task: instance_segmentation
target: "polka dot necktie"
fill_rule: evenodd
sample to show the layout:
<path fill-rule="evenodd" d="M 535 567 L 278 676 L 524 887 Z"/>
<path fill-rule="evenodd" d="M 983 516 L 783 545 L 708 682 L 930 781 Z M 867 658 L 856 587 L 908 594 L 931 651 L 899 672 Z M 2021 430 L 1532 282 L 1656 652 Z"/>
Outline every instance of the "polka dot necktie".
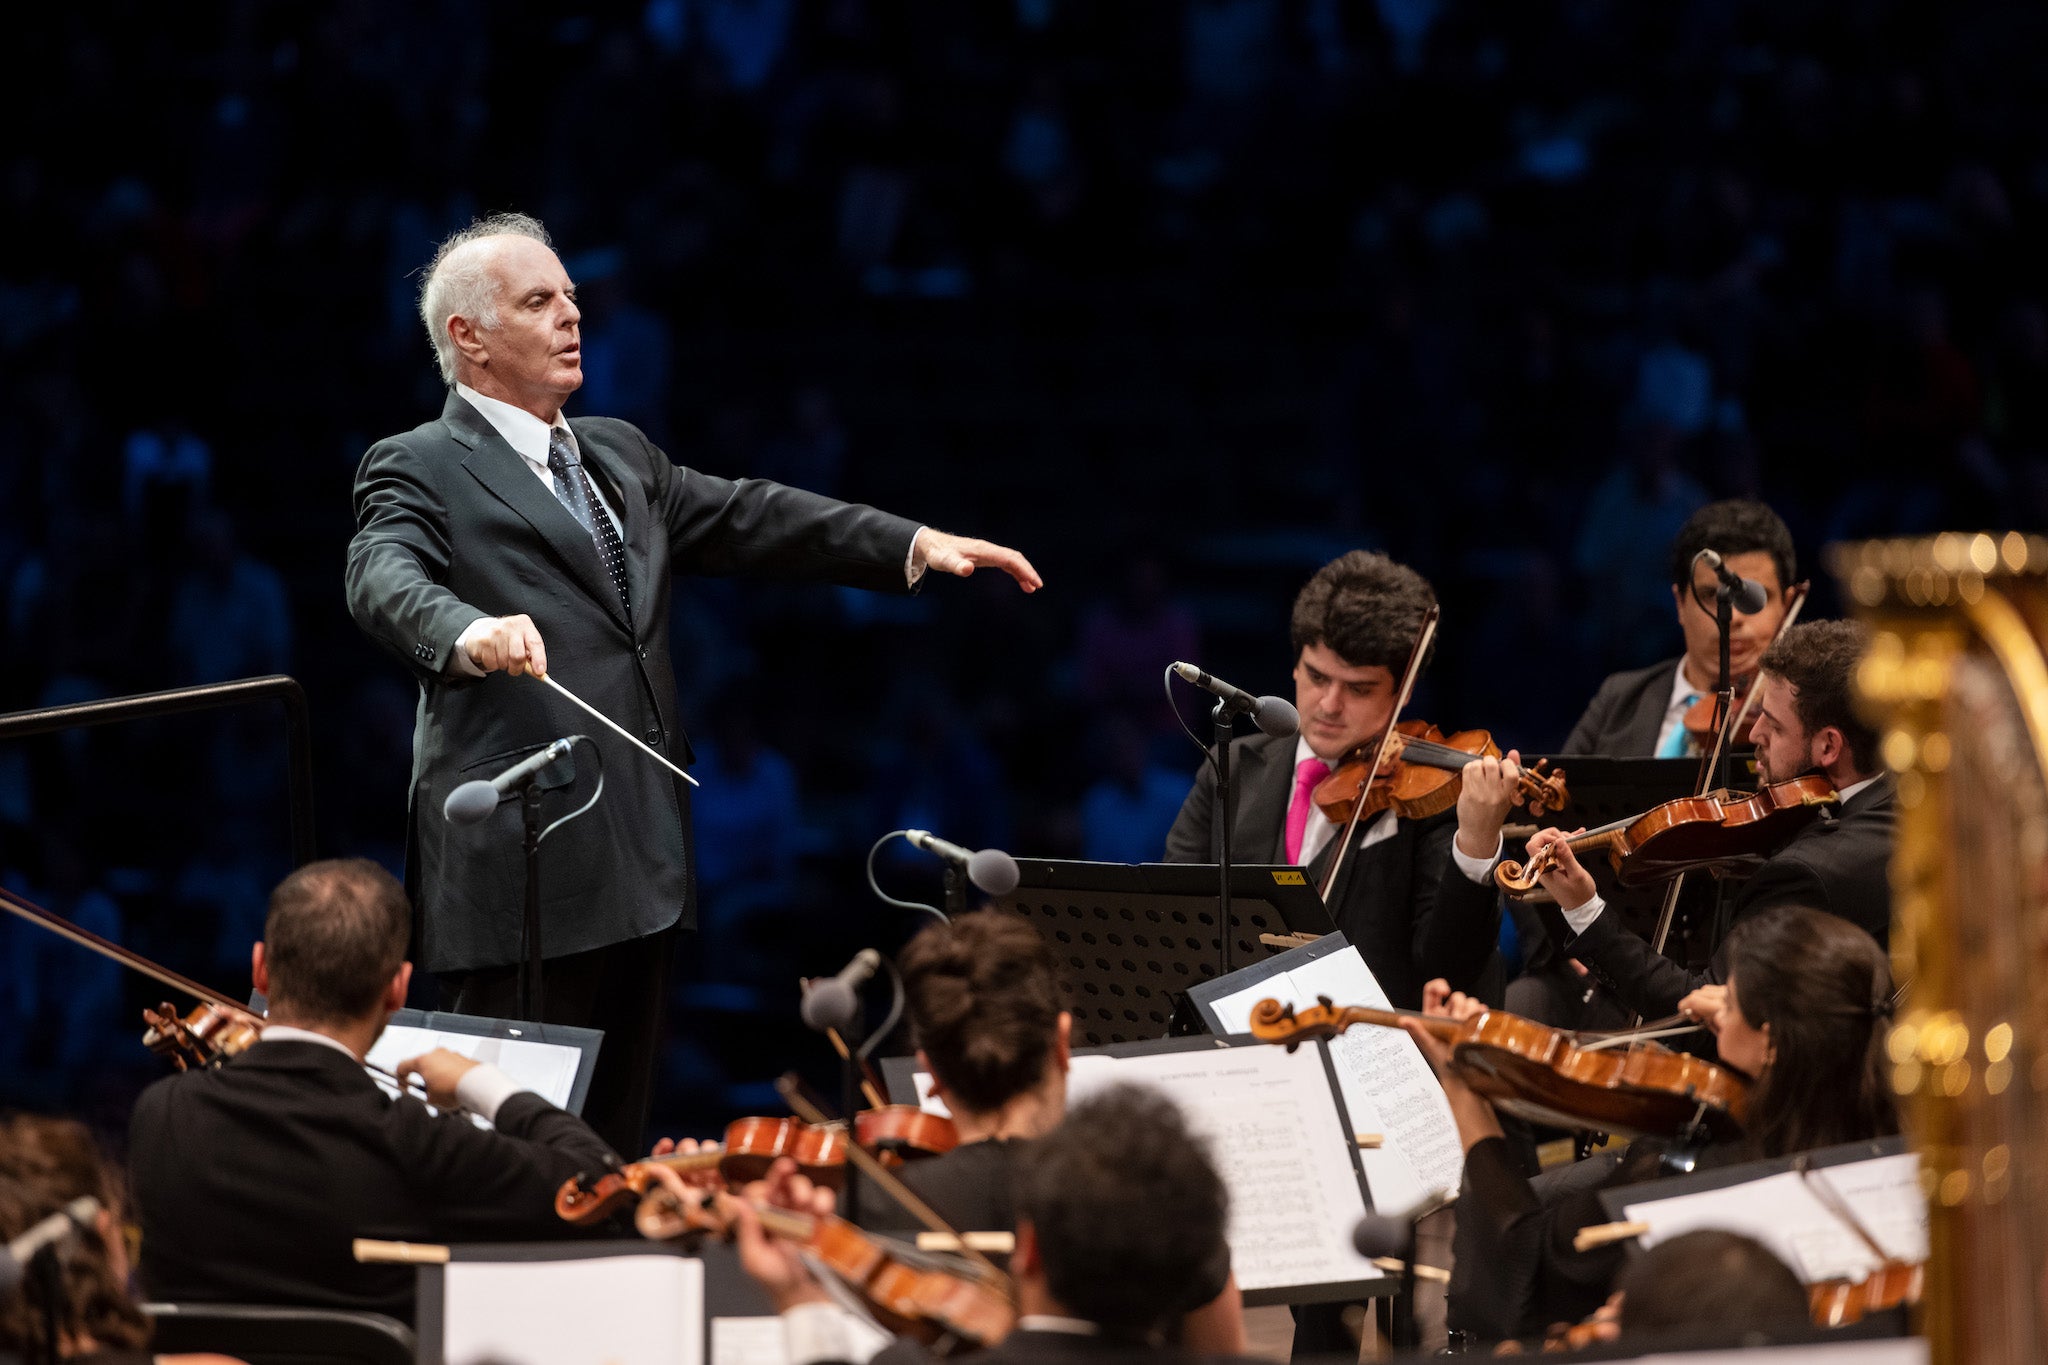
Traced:
<path fill-rule="evenodd" d="M 630 611 L 623 545 L 612 521 L 599 504 L 587 473 L 571 447 L 568 432 L 559 426 L 550 429 L 548 465 L 555 494 L 564 506 L 592 536 L 598 556 L 618 594 L 622 607 Z"/>

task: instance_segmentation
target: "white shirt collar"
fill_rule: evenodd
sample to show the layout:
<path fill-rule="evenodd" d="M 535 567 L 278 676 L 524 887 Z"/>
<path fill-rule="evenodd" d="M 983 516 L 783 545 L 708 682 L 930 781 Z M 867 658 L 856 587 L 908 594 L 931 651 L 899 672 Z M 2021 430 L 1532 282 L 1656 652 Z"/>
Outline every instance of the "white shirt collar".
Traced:
<path fill-rule="evenodd" d="M 1682 709 L 1682 704 L 1689 707 L 1691 700 L 1706 694 L 1700 689 L 1695 687 L 1688 681 L 1685 671 L 1685 660 L 1682 655 L 1674 671 L 1674 680 L 1667 704 L 1666 713 Z"/>
<path fill-rule="evenodd" d="M 1876 782 L 1883 774 L 1879 773 L 1839 789 L 1837 795 L 1841 804 L 1845 804 L 1855 796 Z"/>
<path fill-rule="evenodd" d="M 1023 1330 L 1086 1336 L 1099 1336 L 1102 1330 L 1097 1323 L 1071 1317 L 1046 1314 L 1032 1314 L 1020 1317 L 1015 1326 Z"/>
<path fill-rule="evenodd" d="M 546 423 L 529 412 L 514 405 L 482 394 L 466 385 L 458 383 L 455 387 L 457 393 L 474 406 L 523 459 L 544 471 L 547 466 L 550 431 L 557 428 L 568 434 L 571 450 L 581 455 L 573 433 L 560 413 L 553 424 Z"/>
<path fill-rule="evenodd" d="M 358 1063 L 362 1060 L 345 1044 L 330 1036 L 314 1031 L 285 1025 L 271 1024 L 264 1027 L 260 1035 L 260 1041 L 300 1042 L 313 1043 L 329 1047 L 342 1053 Z"/>

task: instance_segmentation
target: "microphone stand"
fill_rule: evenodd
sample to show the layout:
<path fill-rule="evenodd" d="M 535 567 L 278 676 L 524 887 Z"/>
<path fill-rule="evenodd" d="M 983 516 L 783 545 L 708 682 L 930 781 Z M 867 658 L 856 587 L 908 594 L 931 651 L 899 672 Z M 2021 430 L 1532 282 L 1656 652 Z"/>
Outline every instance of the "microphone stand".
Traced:
<path fill-rule="evenodd" d="M 524 949 L 519 992 L 521 1017 L 538 1023 L 543 1002 L 539 848 L 542 835 L 540 808 L 541 791 L 538 774 L 526 778 L 520 789 L 523 823 L 525 878 L 522 936 Z"/>
<path fill-rule="evenodd" d="M 1219 877 L 1219 941 L 1221 945 L 1220 974 L 1227 976 L 1232 970 L 1231 881 L 1231 836 L 1234 819 L 1234 792 L 1231 775 L 1230 752 L 1237 710 L 1225 700 L 1218 698 L 1212 710 L 1217 781 L 1215 806 L 1217 823 L 1217 854 Z"/>
<path fill-rule="evenodd" d="M 965 914 L 968 910 L 966 886 L 967 880 L 964 870 L 949 858 L 945 860 L 943 879 L 944 898 L 947 916 L 950 918 Z"/>

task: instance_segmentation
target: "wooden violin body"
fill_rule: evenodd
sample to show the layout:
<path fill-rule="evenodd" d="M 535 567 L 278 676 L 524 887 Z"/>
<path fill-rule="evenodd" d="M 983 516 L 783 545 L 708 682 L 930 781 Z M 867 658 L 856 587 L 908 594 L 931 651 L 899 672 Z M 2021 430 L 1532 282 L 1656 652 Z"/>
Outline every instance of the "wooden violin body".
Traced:
<path fill-rule="evenodd" d="M 1452 808 L 1461 792 L 1463 766 L 1480 757 L 1499 757 L 1502 752 L 1485 730 L 1462 731 L 1448 736 L 1425 720 L 1403 720 L 1393 727 L 1393 739 L 1363 743 L 1317 784 L 1312 799 L 1327 818 L 1340 825 L 1393 808 L 1402 819 L 1424 819 Z M 1521 776 L 1520 801 L 1535 813 L 1560 810 L 1570 801 L 1562 770 L 1544 775 L 1541 763 Z M 1370 774 L 1379 744 L 1385 743 L 1389 751 L 1375 777 Z M 1361 813 L 1356 808 L 1369 775 L 1372 781 Z"/>
<path fill-rule="evenodd" d="M 1299 1012 L 1277 1000 L 1263 1000 L 1253 1010 L 1249 1030 L 1260 1040 L 1293 1046 L 1307 1038 L 1334 1036 L 1357 1022 L 1399 1028 L 1402 1018 L 1416 1018 L 1452 1047 L 1452 1064 L 1471 1087 L 1506 1111 L 1535 1122 L 1572 1129 L 1590 1128 L 1623 1135 L 1672 1137 L 1700 1133 L 1723 1139 L 1738 1136 L 1749 1084 L 1732 1070 L 1643 1041 L 1613 1048 L 1500 1011 L 1487 1011 L 1464 1021 L 1359 1007 L 1337 1007 L 1323 997 L 1316 1008 Z"/>
<path fill-rule="evenodd" d="M 746 1117 L 729 1124 L 722 1145 L 712 1150 L 648 1158 L 627 1164 L 594 1179 L 582 1174 L 564 1183 L 555 1197 L 555 1211 L 565 1221 L 587 1225 L 601 1220 L 647 1194 L 654 1184 L 651 1168 L 662 1165 L 683 1172 L 716 1169 L 724 1181 L 734 1187 L 763 1178 L 776 1160 L 788 1156 L 811 1181 L 837 1190 L 842 1185 L 848 1160 L 845 1124 L 809 1124 L 795 1118 Z M 951 1120 L 899 1104 L 861 1112 L 856 1119 L 856 1138 L 863 1147 L 899 1161 L 947 1152 L 959 1142 Z"/>
<path fill-rule="evenodd" d="M 1002 1339 L 1014 1325 L 1016 1313 L 1008 1282 L 967 1265 L 956 1266 L 880 1239 L 841 1219 L 802 1214 L 754 1202 L 754 1212 L 769 1235 L 800 1242 L 865 1300 L 885 1326 L 940 1348 L 986 1346 Z M 642 1203 L 634 1221 L 642 1234 L 652 1240 L 668 1240 L 694 1232 L 731 1236 L 736 1196 L 707 1191 L 690 1200 L 677 1197 L 666 1187 L 655 1187 Z"/>
<path fill-rule="evenodd" d="M 181 1070 L 218 1066 L 259 1040 L 265 1021 L 248 1011 L 223 1002 L 203 1001 L 181 1018 L 169 1002 L 143 1012 L 146 1029 L 142 1042 L 154 1054 L 168 1058 Z"/>
<path fill-rule="evenodd" d="M 1808 1286 L 1811 1319 L 1817 1326 L 1830 1327 L 1852 1324 L 1871 1314 L 1902 1306 L 1916 1305 L 1921 1298 L 1925 1273 L 1925 1264 L 1887 1261 L 1866 1277 L 1854 1281 L 1843 1279 L 1819 1281 Z"/>
<path fill-rule="evenodd" d="M 1628 887 L 1658 881 L 1684 872 L 1703 869 L 1727 871 L 1746 867 L 1770 856 L 1839 799 L 1828 779 L 1817 774 L 1767 785 L 1754 793 L 1715 792 L 1670 800 L 1637 817 L 1574 836 L 1568 841 L 1576 853 L 1604 848 L 1619 880 Z M 1506 859 L 1495 868 L 1495 881 L 1510 897 L 1523 898 L 1535 891 L 1548 864 L 1537 867 Z"/>

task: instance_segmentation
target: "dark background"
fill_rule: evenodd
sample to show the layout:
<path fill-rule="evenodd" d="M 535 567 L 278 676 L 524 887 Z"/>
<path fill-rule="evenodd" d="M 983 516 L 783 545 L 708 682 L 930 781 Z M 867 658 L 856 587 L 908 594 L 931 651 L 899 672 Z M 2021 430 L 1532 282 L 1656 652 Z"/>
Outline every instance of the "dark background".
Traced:
<path fill-rule="evenodd" d="M 1676 653 L 1664 549 L 1682 518 L 1712 496 L 1763 496 L 1793 525 L 1821 616 L 1836 610 L 1820 547 L 1846 536 L 2048 524 L 2048 334 L 2039 230 L 2048 205 L 2043 6 L 1978 0 L 1515 0 L 666 0 L 578 7 L 471 0 L 290 4 L 40 6 L 11 20 L 9 130 L 0 160 L 0 709 L 286 670 L 313 696 L 321 851 L 400 859 L 413 689 L 351 626 L 340 593 L 353 467 L 373 439 L 433 417 L 442 402 L 413 295 L 436 238 L 478 213 L 517 208 L 545 219 L 584 295 L 586 387 L 570 410 L 633 419 L 683 464 L 790 481 L 1022 547 L 1049 583 L 1034 599 L 987 575 L 901 599 L 705 581 L 679 593 L 674 644 L 699 765 L 705 930 L 676 986 L 659 1117 L 667 1131 L 710 1132 L 728 1115 L 774 1107 L 764 1080 L 794 1060 L 824 1072 L 824 1048 L 794 1024 L 795 980 L 917 927 L 867 894 L 858 861 L 878 833 L 907 824 L 1035 855 L 1152 856 L 1198 759 L 1164 708 L 1160 668 L 1188 657 L 1255 689 L 1287 691 L 1286 605 L 1315 566 L 1350 546 L 1383 547 L 1430 576 L 1446 605 L 1438 663 L 1413 713 L 1536 750 L 1558 743 L 1602 674 Z M 288 867 L 280 719 L 264 709 L 0 746 L 0 876 L 49 906 L 229 993 L 242 992 L 268 886 Z M 113 1131 L 157 1063 L 136 1046 L 135 1008 L 163 993 L 47 934 L 0 924 L 0 1101 L 88 1112 Z M 917 854 L 884 863 L 895 891 L 937 897 L 937 865 Z"/>

